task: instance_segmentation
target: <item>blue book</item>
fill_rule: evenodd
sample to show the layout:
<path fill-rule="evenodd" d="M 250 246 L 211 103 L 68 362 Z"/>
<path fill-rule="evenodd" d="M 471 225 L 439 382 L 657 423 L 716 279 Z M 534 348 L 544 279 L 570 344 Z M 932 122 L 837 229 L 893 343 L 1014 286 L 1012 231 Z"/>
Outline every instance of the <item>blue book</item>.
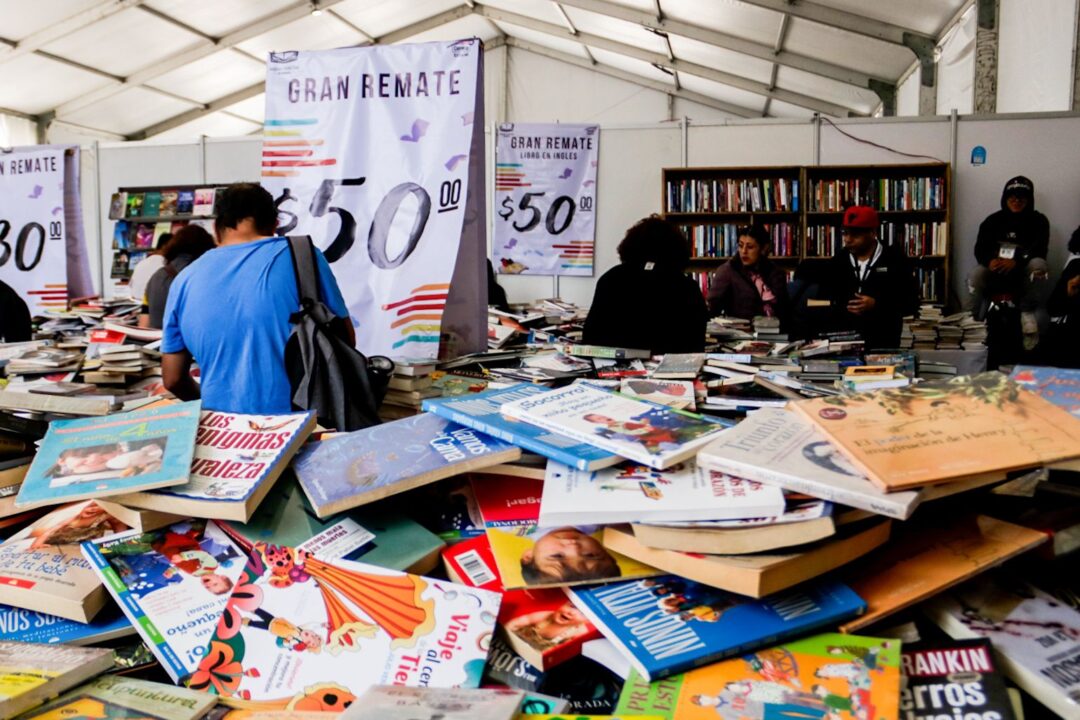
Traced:
<path fill-rule="evenodd" d="M 1080 418 L 1080 370 L 1018 365 L 1014 367 L 1009 377 L 1023 387 L 1071 413 L 1075 417 Z"/>
<path fill-rule="evenodd" d="M 320 518 L 459 474 L 518 459 L 522 453 L 519 448 L 429 413 L 421 414 L 308 444 L 294 460 L 293 469 L 312 507 Z"/>
<path fill-rule="evenodd" d="M 0 641 L 12 641 L 47 644 L 87 645 L 135 634 L 136 630 L 118 607 L 114 605 L 99 612 L 90 623 L 82 623 L 43 613 L 7 606 L 0 606 Z"/>
<path fill-rule="evenodd" d="M 549 388 L 529 383 L 520 383 L 508 388 L 455 397 L 423 400 L 422 409 L 457 423 L 518 446 L 524 449 L 583 471 L 590 471 L 607 467 L 621 462 L 622 458 L 593 446 L 548 431 L 538 426 L 507 417 L 499 412 L 501 404 L 549 392 Z"/>
<path fill-rule="evenodd" d="M 200 414 L 200 403 L 196 401 L 127 413 L 52 422 L 26 475 L 15 500 L 15 506 L 21 509 L 52 505 L 183 484 L 188 483 Z"/>
<path fill-rule="evenodd" d="M 637 672 L 648 680 L 653 681 L 799 636 L 830 627 L 865 611 L 867 604 L 845 585 L 833 581 L 779 593 L 756 600 L 717 589 L 672 575 L 584 588 L 566 588 L 576 606 L 630 661 Z"/>

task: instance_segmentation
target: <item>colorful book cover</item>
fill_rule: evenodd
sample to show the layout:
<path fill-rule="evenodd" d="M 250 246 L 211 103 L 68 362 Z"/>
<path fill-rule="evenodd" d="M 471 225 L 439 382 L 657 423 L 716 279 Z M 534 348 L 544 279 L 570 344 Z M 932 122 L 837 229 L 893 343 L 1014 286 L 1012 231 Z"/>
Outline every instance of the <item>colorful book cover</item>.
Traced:
<path fill-rule="evenodd" d="M 154 224 L 154 230 L 152 242 L 152 248 L 158 248 L 161 244 L 161 238 L 166 234 L 171 234 L 171 222 L 167 221 L 160 221 Z"/>
<path fill-rule="evenodd" d="M 503 414 L 534 424 L 556 433 L 593 445 L 606 451 L 655 468 L 666 468 L 695 454 L 704 445 L 725 429 L 725 425 L 715 423 L 697 415 L 600 390 L 586 383 L 547 392 L 535 398 L 527 398 L 506 403 L 500 408 Z"/>
<path fill-rule="evenodd" d="M 79 648 L 60 645 L 47 645 L 18 642 L 0 642 L 0 717 L 11 718 L 51 697 L 55 697 L 73 686 L 113 667 L 113 651 L 101 648 Z"/>
<path fill-rule="evenodd" d="M 147 533 L 130 532 L 117 537 L 84 543 L 81 549 L 107 588 L 174 682 L 179 682 L 194 672 L 206 654 L 207 643 L 234 587 L 239 583 L 244 566 L 244 554 L 213 521 L 190 520 Z"/>
<path fill-rule="evenodd" d="M 629 714 L 646 713 L 673 720 L 742 720 L 750 718 L 797 718 L 801 720 L 893 720 L 898 718 L 898 698 L 901 686 L 900 659 L 901 641 L 853 635 L 823 634 L 770 647 L 651 683 L 633 672 L 623 689 L 616 712 Z"/>
<path fill-rule="evenodd" d="M 280 710 L 343 710 L 371 686 L 388 682 L 400 686 L 475 687 L 479 684 L 500 601 L 499 594 L 347 561 L 324 561 L 289 547 L 257 544 L 195 673 L 187 680 L 188 687 L 218 695 L 225 704 Z"/>
<path fill-rule="evenodd" d="M 127 208 L 126 215 L 130 218 L 136 218 L 141 216 L 144 202 L 144 193 L 127 193 Z"/>
<path fill-rule="evenodd" d="M 1080 418 L 1080 370 L 1072 369 L 1016 365 L 1008 377 L 1023 387 L 1067 411 L 1075 417 Z"/>
<path fill-rule="evenodd" d="M 940 716 L 1002 720 L 1013 720 L 1014 715 L 1003 678 L 997 671 L 991 643 L 986 638 L 929 644 L 923 643 L 904 647 L 902 655 L 902 681 L 899 707 L 901 720 Z"/>
<path fill-rule="evenodd" d="M 179 190 L 177 196 L 177 203 L 176 214 L 181 215 L 192 214 L 194 205 L 194 190 Z"/>
<path fill-rule="evenodd" d="M 114 227 L 112 248 L 115 250 L 127 250 L 131 245 L 131 228 L 130 224 L 124 221 L 118 221 Z"/>
<path fill-rule="evenodd" d="M 195 401 L 146 410 L 105 416 L 52 422 L 16 498 L 16 507 L 30 508 L 93 497 L 103 497 L 187 483 L 189 477 L 199 418 L 199 402 Z"/>
<path fill-rule="evenodd" d="M 138 223 L 135 228 L 133 247 L 134 249 L 149 250 L 154 247 L 155 233 L 156 223 Z"/>
<path fill-rule="evenodd" d="M 41 612 L 0 605 L 0 641 L 13 641 L 49 644 L 86 645 L 134 634 L 136 630 L 117 606 L 110 606 L 98 613 L 90 623 L 77 622 Z"/>
<path fill-rule="evenodd" d="M 584 614 L 558 589 L 511 590 L 504 594 L 498 621 L 511 647 L 534 666 L 546 670 L 580 655 L 584 642 L 601 637 L 600 633 Z"/>
<path fill-rule="evenodd" d="M 696 406 L 696 399 L 693 381 L 683 380 L 666 380 L 646 378 L 623 378 L 620 384 L 620 392 L 627 396 L 678 409 L 694 410 Z"/>
<path fill-rule="evenodd" d="M 621 458 L 587 443 L 578 442 L 522 421 L 513 419 L 501 413 L 502 404 L 547 393 L 549 388 L 529 383 L 520 383 L 505 389 L 482 392 L 461 397 L 428 399 L 423 401 L 422 409 L 457 423 L 519 446 L 523 449 L 583 470 L 603 468 L 619 462 Z"/>
<path fill-rule="evenodd" d="M 320 517 L 365 504 L 454 475 L 517 459 L 521 453 L 520 448 L 489 437 L 430 413 L 424 413 L 306 445 L 293 462 L 293 468 L 311 504 Z"/>
<path fill-rule="evenodd" d="M 988 472 L 1018 469 L 1080 457 L 1080 423 L 1061 408 L 1028 391 L 999 372 L 990 372 L 891 390 L 794 402 L 793 406 L 818 426 L 879 487 L 891 491 L 939 483 Z"/>
<path fill-rule="evenodd" d="M 450 579 L 463 584 L 495 592 L 503 592 L 504 588 L 497 571 L 497 564 L 486 535 L 482 535 L 455 544 L 446 548 L 442 553 L 445 568 Z"/>
<path fill-rule="evenodd" d="M 142 215 L 146 217 L 155 217 L 159 215 L 162 197 L 161 191 L 147 191 L 144 195 L 144 199 Z"/>
<path fill-rule="evenodd" d="M 479 378 L 458 374 L 439 371 L 432 374 L 432 387 L 440 391 L 442 397 L 447 398 L 484 392 L 488 387 L 490 381 L 485 378 Z"/>
<path fill-rule="evenodd" d="M 109 212 L 108 217 L 112 220 L 118 220 L 124 218 L 127 205 L 127 192 L 116 192 L 111 195 Z"/>
<path fill-rule="evenodd" d="M 864 610 L 866 604 L 845 585 L 835 582 L 824 582 L 754 600 L 671 575 L 647 579 L 615 583 L 589 588 L 572 588 L 567 591 L 574 603 L 630 660 L 635 670 L 646 679 L 655 680 L 689 670 L 787 638 L 835 624 Z"/>
<path fill-rule="evenodd" d="M 783 492 L 779 487 L 758 483 L 700 467 L 691 459 L 663 470 L 628 462 L 614 467 L 592 472 L 583 472 L 556 462 L 547 463 L 539 520 L 542 526 L 583 523 L 608 524 L 645 521 L 651 522 L 709 520 L 725 520 L 779 516 L 784 513 L 785 503 Z"/>
<path fill-rule="evenodd" d="M 112 720 L 127 718 L 142 720 L 196 720 L 205 716 L 215 704 L 214 698 L 198 692 L 159 683 L 113 675 L 106 675 L 95 679 L 22 716 L 20 720 L 76 720 L 98 718 Z"/>
<path fill-rule="evenodd" d="M 216 190 L 213 188 L 200 188 L 194 190 L 193 201 L 192 214 L 199 216 L 208 216 L 214 214 L 214 210 Z"/>
<path fill-rule="evenodd" d="M 378 685 L 369 689 L 340 716 L 341 720 L 501 720 L 515 720 L 526 696 L 522 691 L 508 688 L 473 689 L 451 688 L 405 687 L 389 685 Z"/>
<path fill-rule="evenodd" d="M 164 217 L 170 217 L 177 214 L 178 192 L 174 190 L 168 190 L 161 193 L 160 205 L 158 215 Z"/>

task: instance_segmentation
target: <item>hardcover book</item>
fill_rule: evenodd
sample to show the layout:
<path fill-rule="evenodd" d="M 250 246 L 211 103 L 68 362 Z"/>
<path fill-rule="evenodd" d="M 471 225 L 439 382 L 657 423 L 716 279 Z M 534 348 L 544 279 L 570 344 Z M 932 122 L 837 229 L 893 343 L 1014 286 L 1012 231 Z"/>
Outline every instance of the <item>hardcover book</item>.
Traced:
<path fill-rule="evenodd" d="M 858 468 L 883 490 L 892 491 L 945 482 L 983 473 L 1020 469 L 1080 457 L 1080 422 L 1066 411 L 1022 387 L 999 372 L 990 372 L 897 389 L 795 402 L 793 406 L 828 435 Z"/>
<path fill-rule="evenodd" d="M 429 718 L 440 720 L 515 720 L 525 698 L 523 691 L 506 688 L 475 689 L 447 688 L 405 687 L 389 685 L 377 685 L 369 689 L 340 716 L 340 720 L 421 720 Z"/>
<path fill-rule="evenodd" d="M 204 410 L 200 417 L 190 474 L 185 484 L 153 492 L 144 492 L 121 496 L 119 501 L 132 506 L 161 510 L 206 518 L 246 522 L 315 427 L 315 416 L 312 412 L 270 416 L 235 414 Z"/>
<path fill-rule="evenodd" d="M 527 398 L 504 404 L 500 410 L 503 414 L 537 425 L 553 432 L 591 444 L 606 451 L 649 466 L 664 469 L 695 455 L 700 448 L 725 429 L 725 425 L 711 422 L 701 416 L 603 391 L 584 383 L 549 392 L 535 398 Z"/>
<path fill-rule="evenodd" d="M 422 408 L 454 422 L 516 445 L 523 449 L 583 470 L 604 468 L 619 462 L 621 458 L 587 443 L 583 443 L 547 431 L 535 425 L 513 419 L 501 413 L 499 408 L 505 403 L 538 396 L 550 392 L 546 387 L 522 382 L 502 390 L 494 390 L 458 397 L 424 400 Z"/>
<path fill-rule="evenodd" d="M 1016 365 L 1008 377 L 1024 388 L 1067 411 L 1080 420 L 1080 370 L 1072 369 Z"/>
<path fill-rule="evenodd" d="M 628 462 L 614 467 L 592 472 L 583 472 L 556 462 L 548 462 L 538 523 L 547 527 L 587 523 L 606 524 L 647 521 L 652 522 L 756 518 L 780 516 L 784 511 L 785 503 L 783 491 L 777 487 L 735 477 L 700 467 L 692 459 L 663 470 Z"/>
<path fill-rule="evenodd" d="M 678 409 L 694 410 L 696 406 L 696 400 L 694 382 L 686 380 L 664 380 L 648 378 L 626 378 L 621 380 L 619 387 L 621 393 L 630 397 L 643 400 Z"/>
<path fill-rule="evenodd" d="M 83 648 L 15 642 L 0 642 L 0 717 L 11 718 L 74 686 L 113 667 L 113 651 L 101 648 Z"/>
<path fill-rule="evenodd" d="M 199 419 L 199 401 L 101 417 L 52 422 L 16 498 L 16 507 L 31 508 L 93 497 L 97 498 L 187 483 L 189 475 Z"/>
<path fill-rule="evenodd" d="M 217 695 L 225 704 L 253 709 L 342 711 L 372 686 L 389 682 L 399 686 L 475 687 L 479 684 L 499 605 L 498 594 L 348 561 L 324 561 L 290 547 L 256 544 L 195 673 L 187 681 L 188 687 Z"/>
<path fill-rule="evenodd" d="M 901 659 L 903 671 L 899 706 L 901 720 L 910 720 L 930 716 L 994 718 L 998 720 L 1011 720 L 1015 717 L 1003 678 L 997 671 L 991 643 L 987 639 L 957 640 L 951 643 L 922 643 L 904 647 Z"/>
<path fill-rule="evenodd" d="M 0 605 L 0 641 L 15 641 L 48 644 L 87 645 L 135 634 L 135 629 L 117 606 L 110 606 L 98 613 L 90 623 L 78 622 L 36 611 Z"/>
<path fill-rule="evenodd" d="M 105 586 L 173 681 L 179 682 L 193 673 L 206 653 L 207 641 L 244 569 L 244 554 L 212 521 L 190 520 L 147 533 L 130 532 L 116 537 L 83 543 L 82 550 Z"/>
<path fill-rule="evenodd" d="M 669 575 L 649 579 L 621 582 L 587 588 L 572 588 L 567 591 L 574 603 L 630 660 L 635 670 L 645 679 L 653 681 L 756 649 L 761 646 L 829 626 L 863 611 L 866 605 L 851 589 L 840 583 L 826 582 L 756 600 L 749 599 L 676 576 Z"/>
<path fill-rule="evenodd" d="M 616 712 L 629 714 L 648 713 L 669 720 L 715 720 L 719 718 L 862 718 L 878 720 L 897 718 L 901 685 L 900 662 L 901 641 L 851 635 L 821 634 L 767 648 L 651 683 L 638 674 L 632 674 L 624 687 Z"/>
<path fill-rule="evenodd" d="M 430 413 L 425 413 L 309 444 L 293 461 L 293 468 L 312 506 L 320 518 L 458 474 L 517 459 L 521 454 L 520 448 L 489 437 Z"/>
<path fill-rule="evenodd" d="M 77 688 L 23 716 L 20 720 L 51 720 L 63 718 L 96 718 L 144 720 L 198 720 L 206 715 L 215 704 L 214 698 L 198 692 L 159 683 L 107 674 Z"/>

